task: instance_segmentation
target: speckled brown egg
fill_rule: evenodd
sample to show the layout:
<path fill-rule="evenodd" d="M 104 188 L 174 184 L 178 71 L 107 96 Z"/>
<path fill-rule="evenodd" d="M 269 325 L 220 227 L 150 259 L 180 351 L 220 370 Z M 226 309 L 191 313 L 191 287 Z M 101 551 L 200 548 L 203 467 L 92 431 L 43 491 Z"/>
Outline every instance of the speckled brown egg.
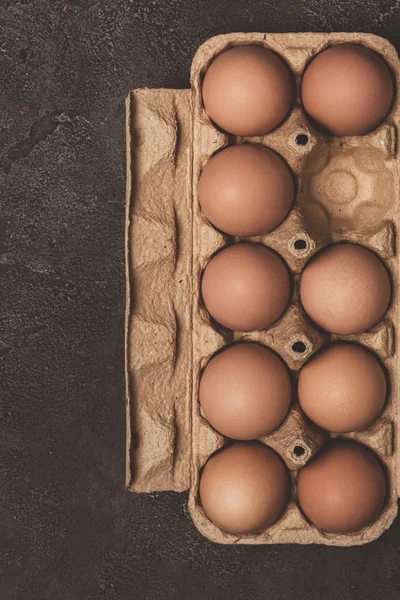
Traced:
<path fill-rule="evenodd" d="M 307 313 L 315 323 L 325 330 L 336 334 L 347 335 L 359 333 L 369 330 L 383 317 L 389 305 L 391 293 L 391 286 L 389 276 L 382 262 L 374 253 L 362 246 L 342 243 L 330 246 L 320 252 L 307 264 L 302 276 L 300 284 L 300 296 L 303 307 Z"/>
<path fill-rule="evenodd" d="M 200 499 L 204 510 L 209 519 L 221 529 L 238 535 L 255 534 L 265 529 L 279 518 L 288 502 L 290 490 L 290 481 L 285 465 L 281 459 L 273 450 L 258 442 L 236 442 L 211 456 L 205 466 L 200 479 Z"/>
<path fill-rule="evenodd" d="M 289 409 L 291 401 L 291 383 L 288 370 L 277 355 L 266 347 L 252 343 L 240 343 L 227 348 L 213 357 L 204 370 L 200 383 L 199 394 L 200 403 L 204 416 L 215 429 L 229 438 L 241 440 L 250 440 L 269 434 L 281 424 Z"/>
<path fill-rule="evenodd" d="M 232 48 L 217 56 L 208 68 L 205 75 L 202 88 L 202 95 L 205 109 L 211 119 L 221 128 L 231 134 L 243 136 L 261 135 L 275 128 L 284 120 L 290 109 L 293 101 L 294 89 L 292 78 L 288 68 L 282 59 L 269 50 L 257 45 L 246 45 Z"/>
<path fill-rule="evenodd" d="M 333 432 L 344 433 L 364 429 L 373 423 L 383 408 L 386 399 L 387 387 L 385 375 L 380 364 L 371 352 L 358 345 L 346 343 L 336 343 L 324 348 L 313 356 L 309 362 L 301 370 L 298 382 L 298 395 L 301 406 L 308 417 L 315 423 L 325 429 Z"/>
<path fill-rule="evenodd" d="M 289 274 L 285 265 L 280 257 L 273 251 L 260 244 L 246 243 L 240 243 L 225 248 L 213 257 L 207 265 L 203 275 L 201 286 L 202 295 L 206 308 L 215 320 L 226 328 L 239 331 L 261 330 L 271 325 L 282 315 L 289 301 L 291 290 L 291 284 Z"/>
<path fill-rule="evenodd" d="M 386 478 L 382 467 L 375 455 L 366 447 L 353 442 L 341 440 L 330 444 L 324 448 L 300 471 L 298 479 L 298 498 L 301 508 L 309 520 L 320 529 L 332 533 L 344 534 L 358 531 L 375 521 L 383 507 L 386 494 Z"/>
<path fill-rule="evenodd" d="M 394 89 L 392 76 L 386 64 L 378 54 L 363 46 L 350 43 L 346 43 L 331 47 L 317 55 L 310 63 L 304 74 L 301 91 L 304 108 L 313 120 L 334 135 L 343 136 L 361 135 L 375 128 L 383 121 L 389 110 L 393 101 Z"/>
<path fill-rule="evenodd" d="M 294 199 L 294 182 L 290 171 L 283 159 L 273 151 L 261 145 L 240 144 L 223 150 L 210 159 L 203 169 L 198 186 L 199 201 L 205 215 L 213 225 L 225 233 L 235 236 L 254 236 L 267 233 L 279 225 L 286 218 Z"/>

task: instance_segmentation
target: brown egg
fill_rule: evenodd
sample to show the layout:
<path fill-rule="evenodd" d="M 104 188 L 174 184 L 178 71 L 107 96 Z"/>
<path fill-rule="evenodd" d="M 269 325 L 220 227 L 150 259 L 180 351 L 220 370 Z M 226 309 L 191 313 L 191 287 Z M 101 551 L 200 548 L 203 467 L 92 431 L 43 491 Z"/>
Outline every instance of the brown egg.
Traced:
<path fill-rule="evenodd" d="M 349 533 L 358 531 L 373 522 L 382 510 L 386 494 L 386 481 L 384 471 L 372 452 L 364 446 L 351 442 L 341 440 L 330 444 L 324 448 L 300 471 L 298 479 L 298 498 L 301 508 L 309 520 L 320 529 L 332 533 Z"/>
<path fill-rule="evenodd" d="M 211 456 L 207 462 L 202 473 L 200 483 L 200 499 L 205 512 L 209 519 L 223 530 L 240 535 L 257 533 L 265 529 L 279 518 L 289 499 L 290 484 L 288 473 L 282 460 L 274 451 L 258 442 L 236 442 Z"/>
<path fill-rule="evenodd" d="M 316 354 L 301 370 L 298 382 L 298 395 L 301 406 L 308 417 L 319 426 L 329 431 L 341 433 L 364 429 L 370 425 L 378 416 L 385 403 L 387 388 L 385 375 L 379 362 L 370 352 L 363 348 L 353 344 L 342 343 L 329 345 Z"/>
<path fill-rule="evenodd" d="M 205 215 L 213 225 L 225 233 L 236 236 L 253 236 L 267 233 L 279 225 L 285 218 L 290 210 L 294 197 L 294 184 L 291 172 L 281 157 L 269 149 L 259 145 L 242 144 L 230 147 L 218 153 L 210 159 L 204 168 L 200 178 L 198 187 L 199 201 Z"/>
<path fill-rule="evenodd" d="M 202 90 L 203 100 L 206 111 L 212 120 L 221 128 L 231 134 L 243 136 L 261 135 L 273 129 L 281 123 L 290 110 L 293 100 L 294 90 L 292 78 L 288 68 L 281 58 L 272 52 L 260 46 L 252 45 L 234 47 L 222 53 L 213 61 L 207 70 L 204 78 Z"/>
<path fill-rule="evenodd" d="M 284 311 L 289 301 L 291 286 L 289 274 L 284 263 L 276 253 L 260 244 L 240 243 L 225 248 L 211 259 L 204 272 L 201 285 L 202 295 L 206 308 L 214 319 L 226 328 L 239 331 L 260 330 L 267 327 L 279 318 Z"/>
<path fill-rule="evenodd" d="M 391 294 L 391 286 L 388 274 L 382 262 L 371 251 L 361 246 L 343 243 L 330 246 L 317 254 L 307 265 L 302 276 L 300 284 L 300 294 L 302 305 L 307 313 L 315 323 L 325 330 L 336 334 L 347 335 L 359 333 L 366 331 L 376 324 L 384 315 L 388 307 Z"/>
<path fill-rule="evenodd" d="M 390 71 L 379 55 L 363 46 L 349 43 L 330 47 L 316 56 L 309 65 L 304 74 L 301 91 L 303 104 L 306 111 L 318 124 L 333 134 L 339 136 L 361 135 L 375 128 L 383 121 L 391 106 L 394 94 L 393 81 Z"/>
<path fill-rule="evenodd" d="M 289 374 L 284 364 L 272 351 L 261 345 L 252 343 L 240 343 L 227 348 L 211 359 L 204 371 L 200 382 L 199 399 L 204 416 L 215 429 L 227 437 L 240 440 L 252 440 L 268 434 L 281 424 L 289 409 L 291 401 L 291 383 Z"/>

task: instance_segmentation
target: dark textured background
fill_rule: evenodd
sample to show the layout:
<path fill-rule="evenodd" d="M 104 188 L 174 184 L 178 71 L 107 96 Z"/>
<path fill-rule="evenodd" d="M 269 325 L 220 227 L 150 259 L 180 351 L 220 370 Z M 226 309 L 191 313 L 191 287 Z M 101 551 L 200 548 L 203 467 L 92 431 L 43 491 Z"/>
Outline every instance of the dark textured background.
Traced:
<path fill-rule="evenodd" d="M 124 418 L 123 345 L 124 297 L 124 96 L 133 87 L 188 87 L 190 62 L 197 47 L 212 34 L 234 31 L 369 31 L 385 36 L 400 49 L 400 0 L 307 1 L 149 0 L 0 0 L 0 368 L 0 600 L 4 600 L 247 599 L 251 600 L 320 599 L 398 599 L 400 595 L 400 519 L 377 541 L 365 547 L 345 549 L 318 547 L 221 547 L 204 540 L 193 526 L 186 510 L 187 494 L 132 495 L 124 491 Z"/>

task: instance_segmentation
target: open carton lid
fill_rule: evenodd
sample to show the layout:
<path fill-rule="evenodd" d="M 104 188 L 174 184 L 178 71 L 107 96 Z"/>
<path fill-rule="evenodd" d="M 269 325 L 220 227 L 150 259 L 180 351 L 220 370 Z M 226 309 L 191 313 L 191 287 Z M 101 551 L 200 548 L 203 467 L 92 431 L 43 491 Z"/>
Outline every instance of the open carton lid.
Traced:
<path fill-rule="evenodd" d="M 130 490 L 140 492 L 168 490 L 183 491 L 190 487 L 191 425 L 191 377 L 187 366 L 191 365 L 192 339 L 191 322 L 192 302 L 192 221 L 191 170 L 192 126 L 190 90 L 154 90 L 144 89 L 131 92 L 126 99 L 127 119 L 127 182 L 126 257 L 127 291 L 126 314 L 126 343 L 127 450 L 126 483 Z"/>

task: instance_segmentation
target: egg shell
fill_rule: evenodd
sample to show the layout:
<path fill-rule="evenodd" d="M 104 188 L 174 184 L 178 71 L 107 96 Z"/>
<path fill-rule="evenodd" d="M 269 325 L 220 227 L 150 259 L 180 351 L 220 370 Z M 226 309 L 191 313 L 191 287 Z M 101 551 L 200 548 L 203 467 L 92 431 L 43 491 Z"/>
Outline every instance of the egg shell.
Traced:
<path fill-rule="evenodd" d="M 331 133 L 338 136 L 350 136 L 361 135 L 377 127 L 384 119 L 392 105 L 394 93 L 393 78 L 387 65 L 377 53 L 361 45 L 347 43 L 333 46 L 318 54 L 310 63 L 303 76 L 301 91 L 304 108 L 311 118 Z"/>
<path fill-rule="evenodd" d="M 381 260 L 372 252 L 366 248 L 355 244 L 336 244 L 321 250 L 306 266 L 301 278 L 300 289 L 300 298 L 304 309 L 310 318 L 319 326 L 329 332 L 337 334 L 346 335 L 361 333 L 370 329 L 383 317 L 389 305 L 391 294 L 391 285 L 389 276 Z"/>
<path fill-rule="evenodd" d="M 294 199 L 294 181 L 288 166 L 278 154 L 260 145 L 241 144 L 224 149 L 211 158 L 204 168 L 198 184 L 199 201 L 205 215 L 213 225 L 225 233 L 235 236 L 254 236 L 264 234 L 277 227 L 286 218 Z"/>
<path fill-rule="evenodd" d="M 386 478 L 382 467 L 373 453 L 364 446 L 348 441 L 336 441 L 324 448 L 300 471 L 297 484 L 299 505 L 308 519 L 321 530 L 332 533 L 340 533 L 344 534 L 358 531 L 370 524 L 377 518 L 383 507 L 386 494 Z"/>
<path fill-rule="evenodd" d="M 281 58 L 269 50 L 258 45 L 245 45 L 230 49 L 218 56 L 207 69 L 202 86 L 202 95 L 205 109 L 211 119 L 221 128 L 229 133 L 244 136 L 261 135 L 273 129 L 281 123 L 288 113 L 293 102 L 294 88 L 292 78 L 287 66 Z"/>
<path fill-rule="evenodd" d="M 387 392 L 386 377 L 380 364 L 370 351 L 354 344 L 337 343 L 326 347 L 316 353 L 301 371 L 298 381 L 298 395 L 301 407 L 309 418 L 319 426 L 329 431 L 343 433 L 364 429 L 373 423 L 380 413 L 384 405 Z"/>
<path fill-rule="evenodd" d="M 236 442 L 210 457 L 205 466 L 201 475 L 199 491 L 202 506 L 209 519 L 223 530 L 241 535 L 253 534 L 265 529 L 279 518 L 288 502 L 290 490 L 290 480 L 285 466 L 281 458 L 272 450 L 259 442 Z"/>
<path fill-rule="evenodd" d="M 216 430 L 229 438 L 241 440 L 252 440 L 271 433 L 282 423 L 290 407 L 292 388 L 289 372 L 282 361 L 274 352 L 263 346 L 251 343 L 241 343 L 229 347 L 212 358 L 203 372 L 199 389 L 199 401 L 205 417 Z"/>
<path fill-rule="evenodd" d="M 203 300 L 206 308 L 215 320 L 226 328 L 238 331 L 260 330 L 269 326 L 277 320 L 283 313 L 289 301 L 291 290 L 291 284 L 288 270 L 280 257 L 270 249 L 260 244 L 246 243 L 239 243 L 225 248 L 210 260 L 204 271 L 201 287 Z"/>

